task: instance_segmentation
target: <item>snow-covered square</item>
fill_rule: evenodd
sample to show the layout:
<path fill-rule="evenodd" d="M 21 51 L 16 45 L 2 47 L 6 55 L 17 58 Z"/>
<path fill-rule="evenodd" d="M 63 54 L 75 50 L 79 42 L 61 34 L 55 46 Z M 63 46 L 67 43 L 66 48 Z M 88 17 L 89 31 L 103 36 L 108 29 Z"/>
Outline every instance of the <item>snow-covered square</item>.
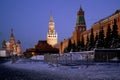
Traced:
<path fill-rule="evenodd" d="M 43 56 L 39 56 L 38 58 L 37 56 L 37 60 L 35 59 L 36 57 L 34 57 L 30 59 L 20 59 L 15 63 L 11 64 L 11 61 L 5 62 L 7 63 L 2 63 L 0 68 L 0 76 L 2 80 L 29 80 L 27 79 L 32 80 L 120 80 L 120 63 L 108 63 L 110 62 L 99 63 L 93 62 L 89 64 L 89 62 L 88 61 L 88 65 L 84 64 L 76 65 L 67 65 L 57 64 L 53 64 L 47 63 L 43 61 L 44 57 Z M 2 71 L 2 69 L 3 65 L 6 70 Z M 15 75 L 15 76 L 13 75 L 14 73 Z"/>

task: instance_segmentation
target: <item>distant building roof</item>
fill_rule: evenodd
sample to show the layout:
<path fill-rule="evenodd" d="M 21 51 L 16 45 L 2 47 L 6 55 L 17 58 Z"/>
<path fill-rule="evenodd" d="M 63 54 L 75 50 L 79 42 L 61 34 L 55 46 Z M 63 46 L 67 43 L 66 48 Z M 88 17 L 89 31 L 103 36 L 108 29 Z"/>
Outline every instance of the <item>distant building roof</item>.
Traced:
<path fill-rule="evenodd" d="M 46 40 L 39 40 L 37 44 L 36 46 L 35 44 L 35 48 L 30 48 L 25 51 L 28 52 L 34 52 L 43 54 L 44 53 L 59 53 L 59 49 L 55 48 L 54 48 L 50 45 L 48 44 Z"/>

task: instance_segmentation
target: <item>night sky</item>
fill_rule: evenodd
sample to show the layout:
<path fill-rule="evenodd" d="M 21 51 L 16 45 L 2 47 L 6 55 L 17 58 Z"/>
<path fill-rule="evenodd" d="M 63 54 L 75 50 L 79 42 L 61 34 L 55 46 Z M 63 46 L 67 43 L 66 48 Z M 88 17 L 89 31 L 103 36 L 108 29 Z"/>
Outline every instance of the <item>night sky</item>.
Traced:
<path fill-rule="evenodd" d="M 71 37 L 75 27 L 77 15 L 77 11 L 79 10 L 80 6 L 80 4 L 85 12 L 85 17 L 87 28 L 88 29 L 90 29 L 91 25 L 100 20 L 110 15 L 116 11 L 114 10 L 120 9 L 120 0 L 0 0 L 0 44 L 1 44 L 3 40 L 9 41 L 10 33 L 10 29 L 13 28 L 14 32 L 15 40 L 20 40 L 22 44 L 22 48 L 24 51 L 27 47 L 28 48 L 34 47 L 35 44 L 37 44 L 38 40 L 46 40 L 46 35 L 48 30 L 48 26 L 50 15 L 50 11 L 52 11 L 53 19 L 54 19 L 56 32 L 58 33 L 59 42 L 62 41 L 67 38 Z"/>

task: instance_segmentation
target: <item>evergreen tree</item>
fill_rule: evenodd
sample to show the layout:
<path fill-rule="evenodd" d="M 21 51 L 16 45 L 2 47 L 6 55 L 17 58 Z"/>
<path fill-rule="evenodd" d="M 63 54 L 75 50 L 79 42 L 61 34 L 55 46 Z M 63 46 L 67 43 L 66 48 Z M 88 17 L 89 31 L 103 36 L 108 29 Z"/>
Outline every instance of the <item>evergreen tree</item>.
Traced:
<path fill-rule="evenodd" d="M 110 48 L 111 44 L 111 29 L 109 24 L 108 23 L 107 34 L 106 32 L 105 44 L 105 48 Z"/>
<path fill-rule="evenodd" d="M 65 54 L 67 52 L 70 52 L 72 48 L 72 43 L 70 38 L 68 41 L 68 45 L 64 50 Z"/>
<path fill-rule="evenodd" d="M 77 43 L 77 51 L 80 51 L 81 47 L 81 44 L 80 39 Z"/>
<path fill-rule="evenodd" d="M 114 19 L 114 24 L 112 28 L 112 38 L 117 39 L 118 39 L 118 27 L 116 23 L 116 19 Z"/>
<path fill-rule="evenodd" d="M 118 37 L 118 41 L 117 48 L 120 48 L 120 34 Z"/>
<path fill-rule="evenodd" d="M 67 49 L 68 47 L 64 49 L 64 53 L 68 52 Z"/>
<path fill-rule="evenodd" d="M 102 28 L 99 32 L 99 37 L 97 43 L 97 48 L 103 48 L 104 46 L 104 33 L 103 26 Z"/>
<path fill-rule="evenodd" d="M 97 32 L 95 38 L 95 43 L 97 41 L 99 37 Z"/>
<path fill-rule="evenodd" d="M 96 45 L 97 45 L 98 37 L 99 39 L 98 33 L 96 33 L 95 41 L 94 45 L 95 44 L 95 47 L 98 47 Z"/>
<path fill-rule="evenodd" d="M 90 41 L 89 45 L 90 49 L 94 48 L 94 38 L 93 29 L 91 29 L 90 40 Z"/>
<path fill-rule="evenodd" d="M 87 34 L 87 39 L 86 46 L 86 50 L 89 50 L 89 38 Z"/>
<path fill-rule="evenodd" d="M 75 52 L 76 50 L 76 46 L 75 42 L 73 43 L 71 48 L 72 52 Z"/>
<path fill-rule="evenodd" d="M 84 38 L 82 34 L 81 45 L 82 50 L 85 46 L 84 43 Z"/>
<path fill-rule="evenodd" d="M 118 32 L 118 27 L 116 23 L 116 19 L 114 19 L 114 24 L 112 28 L 112 47 L 117 47 L 119 45 L 117 45 L 119 41 Z"/>
<path fill-rule="evenodd" d="M 72 48 L 72 43 L 70 38 L 68 42 L 67 52 L 70 52 Z"/>

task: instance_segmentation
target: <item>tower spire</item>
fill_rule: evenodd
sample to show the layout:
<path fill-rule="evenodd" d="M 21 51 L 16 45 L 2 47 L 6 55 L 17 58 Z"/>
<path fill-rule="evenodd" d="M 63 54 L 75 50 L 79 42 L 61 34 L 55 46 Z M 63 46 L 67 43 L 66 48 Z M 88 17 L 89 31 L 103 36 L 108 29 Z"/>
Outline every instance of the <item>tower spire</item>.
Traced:
<path fill-rule="evenodd" d="M 50 11 L 50 22 L 55 22 L 53 20 L 52 11 Z"/>
<path fill-rule="evenodd" d="M 80 7 L 79 11 L 83 11 L 81 4 Z"/>
<path fill-rule="evenodd" d="M 11 30 L 10 41 L 11 44 L 15 44 L 15 41 L 13 32 L 13 28 L 11 28 Z"/>
<path fill-rule="evenodd" d="M 13 28 L 11 28 L 11 33 L 13 33 Z"/>
<path fill-rule="evenodd" d="M 11 36 L 9 37 L 14 37 L 13 30 L 13 28 L 11 28 Z"/>
<path fill-rule="evenodd" d="M 81 4 L 78 12 L 77 15 L 76 27 L 76 31 L 77 30 L 82 32 L 86 30 L 85 18 L 84 17 L 84 12 L 81 6 Z"/>

